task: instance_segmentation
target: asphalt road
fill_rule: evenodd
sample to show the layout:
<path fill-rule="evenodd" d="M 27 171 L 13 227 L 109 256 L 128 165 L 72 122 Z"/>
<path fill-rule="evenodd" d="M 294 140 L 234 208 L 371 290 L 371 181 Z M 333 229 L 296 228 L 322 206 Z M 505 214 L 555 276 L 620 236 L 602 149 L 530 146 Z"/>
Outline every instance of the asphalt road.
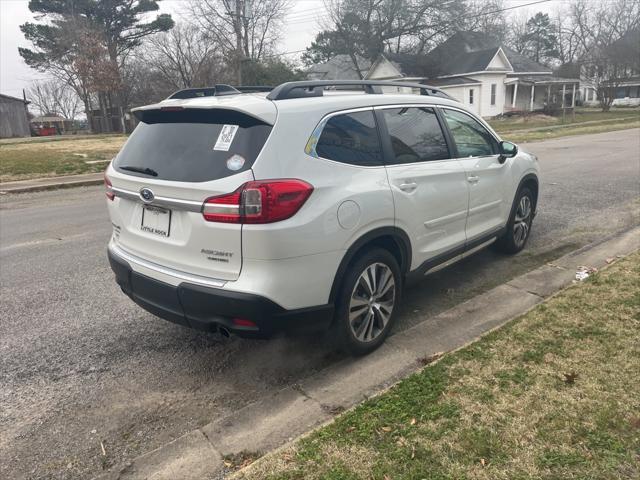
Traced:
<path fill-rule="evenodd" d="M 104 251 L 110 232 L 102 188 L 88 187 L 34 194 L 6 195 L 0 201 L 0 478 L 86 478 L 100 473 L 104 468 L 136 456 L 260 398 L 263 394 L 290 384 L 340 359 L 327 336 L 278 338 L 270 341 L 250 341 L 195 332 L 158 319 L 135 306 L 115 285 Z M 543 172 L 539 212 L 527 250 L 512 258 L 485 251 L 428 278 L 408 291 L 396 331 L 406 328 L 459 302 L 581 246 L 640 224 L 640 129 L 566 138 L 523 146 L 539 156 Z"/>

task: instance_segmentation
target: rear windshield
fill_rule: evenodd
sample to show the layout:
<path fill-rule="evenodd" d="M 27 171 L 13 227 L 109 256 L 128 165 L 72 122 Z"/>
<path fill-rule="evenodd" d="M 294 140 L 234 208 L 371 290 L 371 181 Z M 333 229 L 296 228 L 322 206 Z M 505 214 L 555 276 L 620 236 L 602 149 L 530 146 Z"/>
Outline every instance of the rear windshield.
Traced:
<path fill-rule="evenodd" d="M 201 182 L 213 180 L 233 175 L 251 168 L 271 132 L 271 126 L 242 113 L 228 110 L 193 110 L 164 111 L 156 110 L 135 112 L 140 122 L 114 161 L 114 168 L 128 175 L 165 180 L 191 182 Z"/>

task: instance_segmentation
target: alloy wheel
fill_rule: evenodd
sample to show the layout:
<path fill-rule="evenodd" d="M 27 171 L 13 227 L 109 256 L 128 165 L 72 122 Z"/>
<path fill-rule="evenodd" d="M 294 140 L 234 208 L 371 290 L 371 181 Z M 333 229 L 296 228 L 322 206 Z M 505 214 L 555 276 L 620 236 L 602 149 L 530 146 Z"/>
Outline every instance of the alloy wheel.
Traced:
<path fill-rule="evenodd" d="M 529 235 L 531 211 L 532 213 L 530 196 L 524 195 L 520 200 L 515 216 L 513 228 L 513 239 L 516 246 L 521 247 Z"/>
<path fill-rule="evenodd" d="M 396 296 L 396 286 L 393 273 L 390 267 L 382 263 L 377 262 L 368 266 L 361 274 L 356 281 L 350 300 L 348 313 L 349 317 L 349 326 L 355 338 L 362 342 L 371 342 L 383 332 L 391 317 Z"/>

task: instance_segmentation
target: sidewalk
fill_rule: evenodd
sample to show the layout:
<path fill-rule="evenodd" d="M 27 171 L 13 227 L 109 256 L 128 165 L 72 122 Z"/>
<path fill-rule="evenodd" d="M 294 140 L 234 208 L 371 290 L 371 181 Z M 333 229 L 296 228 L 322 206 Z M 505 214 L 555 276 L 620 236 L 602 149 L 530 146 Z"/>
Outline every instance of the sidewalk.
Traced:
<path fill-rule="evenodd" d="M 0 183 L 0 194 L 33 192 L 63 188 L 68 188 L 81 186 L 98 185 L 103 183 L 103 173 L 93 173 L 89 174 L 73 175 L 58 177 L 52 177 L 18 181 Z"/>

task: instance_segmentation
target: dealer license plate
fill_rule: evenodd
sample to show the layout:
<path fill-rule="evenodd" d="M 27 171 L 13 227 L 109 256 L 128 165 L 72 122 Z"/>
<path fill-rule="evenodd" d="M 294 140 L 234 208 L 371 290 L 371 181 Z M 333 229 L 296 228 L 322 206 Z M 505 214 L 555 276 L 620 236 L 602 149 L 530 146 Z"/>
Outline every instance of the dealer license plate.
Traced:
<path fill-rule="evenodd" d="M 171 219 L 171 210 L 155 206 L 145 205 L 143 206 L 142 215 L 141 230 L 150 233 L 165 237 L 169 237 L 170 233 Z"/>

